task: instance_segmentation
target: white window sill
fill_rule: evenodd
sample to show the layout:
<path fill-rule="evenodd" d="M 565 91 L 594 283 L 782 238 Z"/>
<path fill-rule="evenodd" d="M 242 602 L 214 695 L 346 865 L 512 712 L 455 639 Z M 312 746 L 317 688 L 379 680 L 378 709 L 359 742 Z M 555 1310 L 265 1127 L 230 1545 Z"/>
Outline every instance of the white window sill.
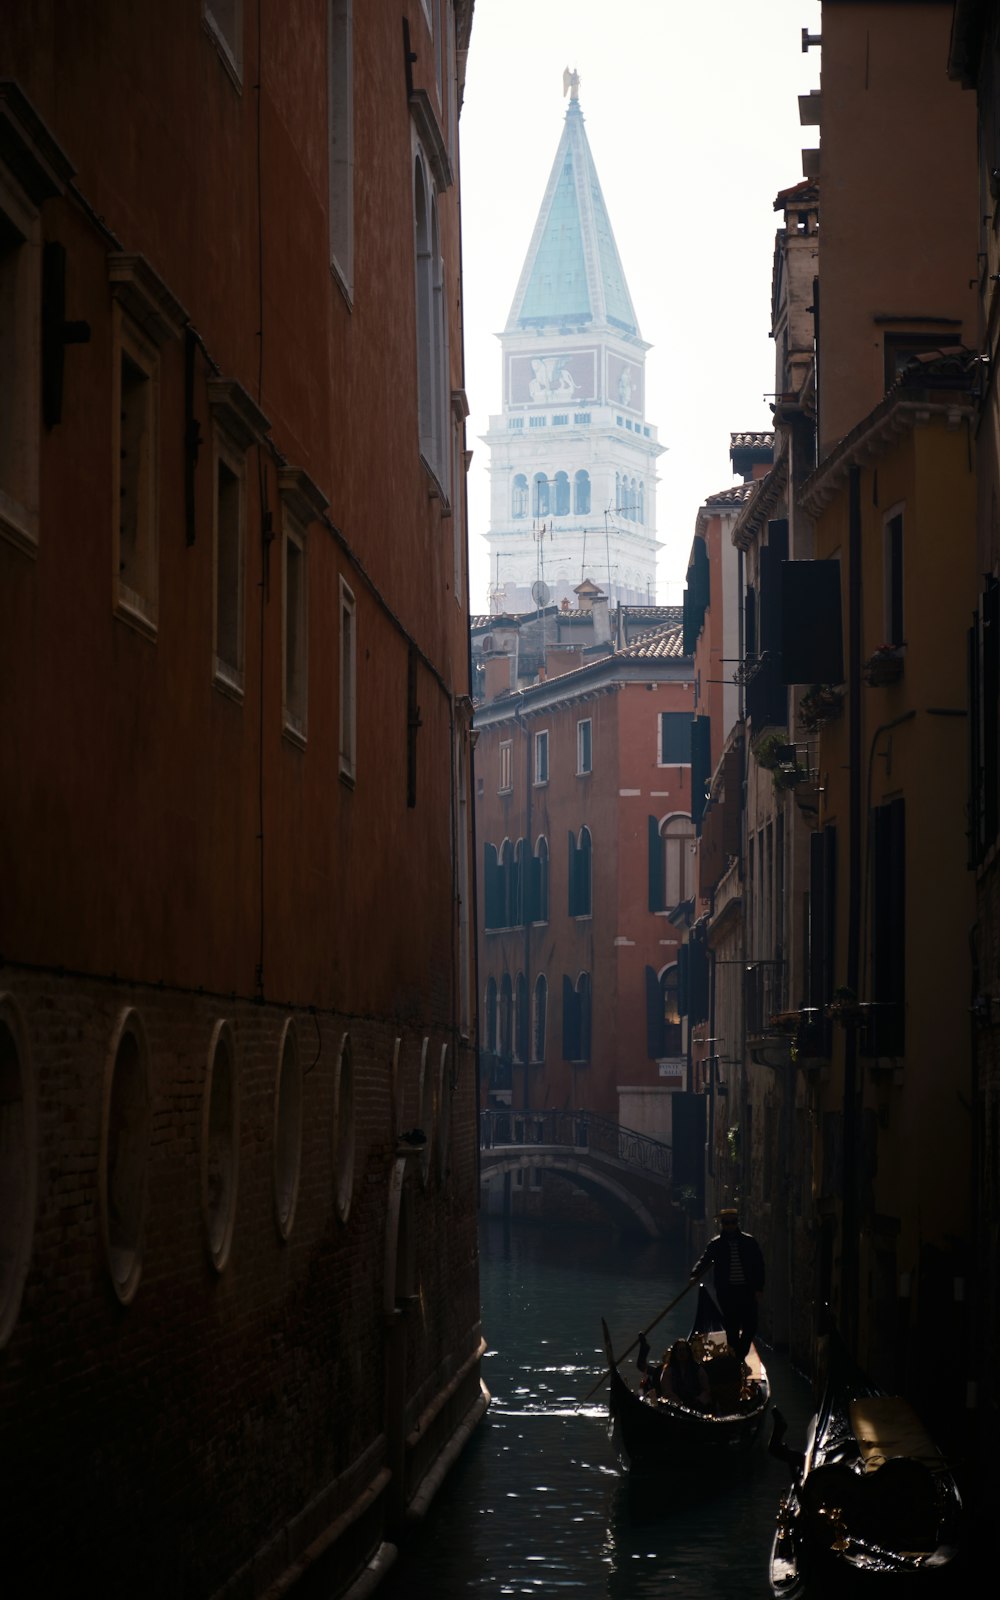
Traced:
<path fill-rule="evenodd" d="M 119 581 L 117 591 L 115 614 L 122 622 L 153 642 L 157 639 L 158 631 L 155 613 L 137 594 Z"/>

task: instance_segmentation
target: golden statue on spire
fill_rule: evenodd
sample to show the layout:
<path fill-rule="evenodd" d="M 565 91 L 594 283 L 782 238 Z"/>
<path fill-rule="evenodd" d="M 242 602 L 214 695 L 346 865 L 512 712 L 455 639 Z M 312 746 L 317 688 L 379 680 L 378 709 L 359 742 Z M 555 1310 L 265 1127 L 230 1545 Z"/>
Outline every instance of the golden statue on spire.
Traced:
<path fill-rule="evenodd" d="M 571 101 L 577 101 L 580 80 L 579 75 L 575 68 L 571 71 L 568 67 L 564 69 L 563 80 L 563 89 L 564 97 L 569 90 Z"/>

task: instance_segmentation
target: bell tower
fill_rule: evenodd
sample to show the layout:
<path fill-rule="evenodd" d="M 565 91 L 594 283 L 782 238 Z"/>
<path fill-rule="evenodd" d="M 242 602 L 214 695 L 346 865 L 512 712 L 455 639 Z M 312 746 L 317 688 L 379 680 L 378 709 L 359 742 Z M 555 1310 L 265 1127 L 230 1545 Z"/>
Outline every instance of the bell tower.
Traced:
<path fill-rule="evenodd" d="M 586 133 L 578 95 L 579 76 L 566 70 L 563 88 L 570 95 L 563 130 L 501 342 L 503 366 L 503 411 L 491 419 L 484 441 L 489 447 L 491 487 L 490 580 L 493 610 L 524 611 L 537 603 L 574 601 L 574 590 L 586 576 L 598 583 L 613 603 L 656 603 L 656 458 L 664 451 L 645 413 L 645 357 L 649 346 L 642 340 Z"/>

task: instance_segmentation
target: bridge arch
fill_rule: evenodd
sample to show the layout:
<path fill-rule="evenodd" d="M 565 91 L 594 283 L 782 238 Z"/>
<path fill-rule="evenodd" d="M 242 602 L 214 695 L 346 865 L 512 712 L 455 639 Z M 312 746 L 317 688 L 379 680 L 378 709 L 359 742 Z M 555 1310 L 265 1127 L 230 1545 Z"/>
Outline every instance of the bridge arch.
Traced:
<path fill-rule="evenodd" d="M 649 1239 L 660 1239 L 662 1231 L 651 1213 L 640 1197 L 609 1173 L 601 1170 L 594 1162 L 569 1150 L 544 1150 L 529 1146 L 515 1153 L 494 1155 L 483 1151 L 481 1163 L 481 1176 L 485 1180 L 521 1169 L 537 1167 L 564 1173 L 583 1182 L 580 1186 L 604 1188 L 634 1215 Z"/>

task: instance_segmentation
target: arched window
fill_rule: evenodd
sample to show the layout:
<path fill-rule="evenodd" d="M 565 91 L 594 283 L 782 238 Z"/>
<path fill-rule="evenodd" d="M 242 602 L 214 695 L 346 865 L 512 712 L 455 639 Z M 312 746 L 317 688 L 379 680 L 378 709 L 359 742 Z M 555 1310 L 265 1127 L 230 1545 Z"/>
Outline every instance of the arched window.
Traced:
<path fill-rule="evenodd" d="M 505 973 L 502 978 L 500 986 L 499 1009 L 499 1055 L 504 1062 L 510 1062 L 512 1054 L 512 1022 L 513 996 L 510 975 Z"/>
<path fill-rule="evenodd" d="M 580 831 L 578 839 L 570 832 L 569 838 L 568 909 L 568 915 L 576 917 L 592 915 L 592 841 L 590 831 L 585 825 Z"/>
<path fill-rule="evenodd" d="M 647 1037 L 647 1054 L 651 1057 L 678 1056 L 683 1052 L 682 1027 L 679 1009 L 679 970 L 677 964 L 667 966 L 659 975 L 652 967 L 646 967 Z"/>
<path fill-rule="evenodd" d="M 688 817 L 681 815 L 670 816 L 660 827 L 662 844 L 664 877 L 664 908 L 669 912 L 684 901 L 693 898 L 695 891 L 694 873 L 696 842 L 695 826 Z"/>
<path fill-rule="evenodd" d="M 589 973 L 580 972 L 575 983 L 569 976 L 563 976 L 563 1059 L 570 1061 L 589 1061 L 591 1054 L 591 981 Z"/>
<path fill-rule="evenodd" d="M 549 911 L 549 853 L 547 841 L 544 836 L 540 836 L 536 842 L 532 865 L 532 899 L 530 921 L 537 923 L 547 923 Z"/>
<path fill-rule="evenodd" d="M 620 473 L 616 471 L 615 478 L 615 510 L 619 512 L 622 508 L 622 482 Z"/>
<path fill-rule="evenodd" d="M 641 526 L 645 524 L 645 510 L 644 483 L 640 481 L 638 493 L 638 520 Z"/>
<path fill-rule="evenodd" d="M 629 495 L 629 515 L 631 520 L 636 520 L 638 508 L 637 480 L 633 477 L 630 482 Z"/>
<path fill-rule="evenodd" d="M 513 1057 L 515 1061 L 523 1063 L 527 1060 L 528 1032 L 527 988 L 524 973 L 518 973 L 514 984 L 513 1043 Z"/>
<path fill-rule="evenodd" d="M 547 1011 L 547 982 L 544 975 L 540 974 L 535 981 L 532 1004 L 531 1035 L 531 1061 L 537 1063 L 544 1062 L 545 1058 Z"/>
<path fill-rule="evenodd" d="M 504 840 L 499 853 L 499 892 L 498 897 L 499 927 L 507 928 L 513 925 L 513 893 L 514 859 L 513 846 L 509 838 Z"/>
<path fill-rule="evenodd" d="M 483 893 L 484 915 L 484 925 L 487 930 L 492 930 L 503 926 L 503 883 L 497 849 L 492 843 L 485 842 L 484 849 Z"/>
<path fill-rule="evenodd" d="M 517 842 L 514 850 L 511 879 L 510 907 L 511 917 L 510 926 L 522 926 L 525 920 L 524 903 L 526 890 L 525 873 L 525 863 L 527 847 L 525 841 L 522 837 Z"/>
<path fill-rule="evenodd" d="M 576 989 L 579 1017 L 579 1050 L 578 1059 L 588 1062 L 591 1058 L 591 1038 L 592 1004 L 591 978 L 589 973 L 583 972 L 578 977 Z"/>
<path fill-rule="evenodd" d="M 513 478 L 512 495 L 512 518 L 517 519 L 526 517 L 528 509 L 528 483 L 525 475 L 519 473 Z"/>
<path fill-rule="evenodd" d="M 533 480 L 533 501 L 532 512 L 534 517 L 544 517 L 549 515 L 550 509 L 550 496 L 548 479 L 544 473 L 537 473 Z"/>
<path fill-rule="evenodd" d="M 497 1046 L 497 986 L 495 978 L 491 976 L 487 982 L 485 992 L 483 1024 L 483 1044 L 486 1051 L 495 1054 Z"/>
<path fill-rule="evenodd" d="M 554 484 L 554 515 L 559 516 L 566 516 L 570 510 L 570 488 L 568 475 L 564 470 L 556 473 Z"/>
<path fill-rule="evenodd" d="M 575 475 L 574 486 L 574 511 L 576 515 L 589 515 L 591 508 L 591 488 L 589 472 L 580 469 Z"/>

